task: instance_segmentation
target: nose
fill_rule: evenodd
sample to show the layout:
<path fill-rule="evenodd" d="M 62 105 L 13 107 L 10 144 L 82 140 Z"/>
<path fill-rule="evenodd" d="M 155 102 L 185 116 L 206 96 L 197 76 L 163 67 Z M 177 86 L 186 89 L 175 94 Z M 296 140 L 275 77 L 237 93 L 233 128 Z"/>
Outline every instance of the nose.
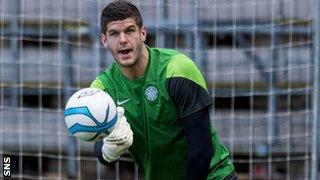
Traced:
<path fill-rule="evenodd" d="M 119 36 L 120 39 L 119 40 L 120 44 L 126 44 L 127 43 L 127 39 L 125 35 L 125 33 L 121 32 Z"/>

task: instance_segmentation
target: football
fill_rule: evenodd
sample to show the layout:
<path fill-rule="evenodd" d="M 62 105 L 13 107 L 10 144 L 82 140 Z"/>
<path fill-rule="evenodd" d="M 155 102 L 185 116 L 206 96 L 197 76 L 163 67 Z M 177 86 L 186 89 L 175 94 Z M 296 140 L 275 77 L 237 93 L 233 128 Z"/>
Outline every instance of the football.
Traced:
<path fill-rule="evenodd" d="M 85 88 L 79 90 L 72 95 L 69 99 L 66 105 L 64 113 L 65 122 L 70 133 L 74 135 L 78 139 L 86 141 L 96 141 L 106 136 L 111 132 L 115 125 L 117 120 L 117 113 L 116 106 L 113 100 L 110 95 L 102 90 L 94 88 Z"/>

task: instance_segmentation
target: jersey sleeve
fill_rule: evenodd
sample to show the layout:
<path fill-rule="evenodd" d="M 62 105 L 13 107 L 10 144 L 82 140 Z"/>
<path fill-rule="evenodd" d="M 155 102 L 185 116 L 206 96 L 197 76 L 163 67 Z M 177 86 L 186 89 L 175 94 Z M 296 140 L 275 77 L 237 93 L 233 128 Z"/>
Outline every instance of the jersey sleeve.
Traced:
<path fill-rule="evenodd" d="M 214 156 L 213 144 L 211 140 L 210 121 L 210 115 L 209 111 L 210 111 L 209 107 L 200 110 L 186 117 L 181 119 L 182 120 L 183 128 L 186 134 L 188 146 L 187 173 L 187 179 L 190 180 L 198 179 L 199 180 L 205 180 L 208 174 L 210 165 L 211 157 Z"/>
<path fill-rule="evenodd" d="M 209 93 L 208 94 L 206 83 L 204 78 L 195 63 L 186 56 L 182 54 L 174 56 L 168 65 L 167 70 L 167 79 L 166 83 L 168 91 L 176 106 L 181 119 L 196 112 L 212 104 L 212 99 Z"/>
<path fill-rule="evenodd" d="M 206 179 L 209 171 L 210 162 L 213 155 L 213 144 L 211 140 L 209 107 L 212 103 L 211 97 L 207 90 L 207 87 L 204 78 L 195 63 L 184 55 L 179 55 L 178 57 L 174 57 L 168 65 L 167 72 L 167 88 L 170 95 L 177 108 L 187 140 L 188 146 L 188 152 L 187 167 L 186 171 L 187 175 L 187 179 Z"/>
<path fill-rule="evenodd" d="M 104 87 L 102 82 L 100 78 L 99 79 L 99 75 L 91 84 L 90 86 L 91 88 L 95 88 L 103 90 L 106 88 Z"/>

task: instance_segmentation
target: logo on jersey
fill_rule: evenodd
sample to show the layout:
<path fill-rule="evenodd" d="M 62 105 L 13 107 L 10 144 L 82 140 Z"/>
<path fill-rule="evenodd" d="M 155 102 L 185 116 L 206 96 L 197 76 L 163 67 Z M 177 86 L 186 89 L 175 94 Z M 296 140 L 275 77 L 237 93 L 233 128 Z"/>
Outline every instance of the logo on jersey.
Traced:
<path fill-rule="evenodd" d="M 148 86 L 145 90 L 145 96 L 147 100 L 151 101 L 155 101 L 157 99 L 159 92 L 158 94 L 158 89 L 153 85 Z"/>
<path fill-rule="evenodd" d="M 131 100 L 131 98 L 127 99 L 126 99 L 122 101 L 117 100 L 117 105 L 119 106 Z"/>

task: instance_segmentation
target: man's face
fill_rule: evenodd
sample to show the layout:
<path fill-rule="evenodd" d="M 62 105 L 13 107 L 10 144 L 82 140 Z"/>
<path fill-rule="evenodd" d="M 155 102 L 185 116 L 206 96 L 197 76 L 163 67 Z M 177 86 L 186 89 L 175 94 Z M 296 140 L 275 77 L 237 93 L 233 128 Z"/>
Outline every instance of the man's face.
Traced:
<path fill-rule="evenodd" d="M 146 39 L 146 31 L 145 27 L 139 28 L 133 18 L 127 18 L 127 19 L 116 21 L 111 21 L 107 26 L 107 32 L 101 33 L 101 41 L 103 45 L 109 49 L 113 56 L 120 66 L 125 67 L 132 67 L 139 62 L 140 58 L 141 58 L 142 48 Z"/>

